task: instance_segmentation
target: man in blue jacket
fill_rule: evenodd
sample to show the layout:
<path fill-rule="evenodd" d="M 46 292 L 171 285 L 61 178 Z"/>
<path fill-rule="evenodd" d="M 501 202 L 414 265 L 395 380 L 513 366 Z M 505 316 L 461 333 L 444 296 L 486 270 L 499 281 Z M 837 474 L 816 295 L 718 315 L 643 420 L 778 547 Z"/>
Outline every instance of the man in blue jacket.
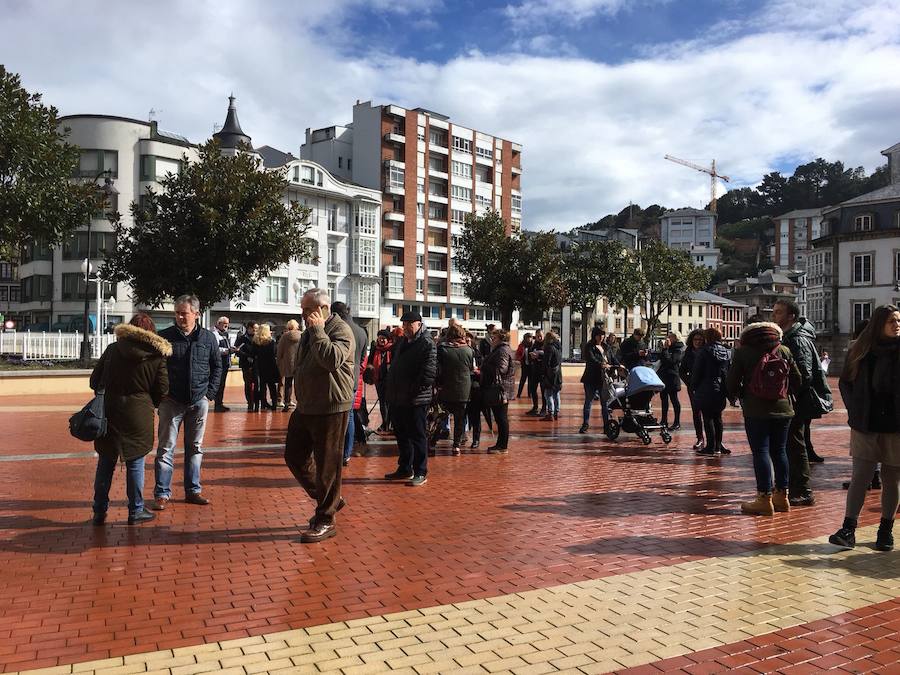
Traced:
<path fill-rule="evenodd" d="M 201 446 L 210 402 L 215 399 L 221 377 L 222 367 L 218 339 L 211 331 L 201 327 L 197 322 L 199 315 L 199 300 L 193 295 L 182 295 L 175 300 L 175 325 L 160 331 L 159 335 L 172 343 L 172 352 L 167 361 L 169 392 L 159 406 L 158 446 L 155 468 L 154 510 L 164 510 L 171 498 L 171 484 L 174 467 L 174 450 L 180 427 L 184 424 L 185 463 L 184 468 L 185 502 L 204 506 L 210 501 L 201 495 L 200 473 L 202 458 Z"/>

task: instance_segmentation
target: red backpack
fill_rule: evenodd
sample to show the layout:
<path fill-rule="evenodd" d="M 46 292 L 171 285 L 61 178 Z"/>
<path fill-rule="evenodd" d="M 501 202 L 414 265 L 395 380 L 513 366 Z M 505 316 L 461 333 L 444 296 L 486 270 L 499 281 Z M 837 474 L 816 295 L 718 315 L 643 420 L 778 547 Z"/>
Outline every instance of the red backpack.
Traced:
<path fill-rule="evenodd" d="M 758 398 L 766 400 L 778 400 L 787 398 L 789 382 L 789 363 L 779 355 L 780 343 L 770 351 L 764 353 L 756 365 L 751 376 L 747 389 L 748 393 Z"/>

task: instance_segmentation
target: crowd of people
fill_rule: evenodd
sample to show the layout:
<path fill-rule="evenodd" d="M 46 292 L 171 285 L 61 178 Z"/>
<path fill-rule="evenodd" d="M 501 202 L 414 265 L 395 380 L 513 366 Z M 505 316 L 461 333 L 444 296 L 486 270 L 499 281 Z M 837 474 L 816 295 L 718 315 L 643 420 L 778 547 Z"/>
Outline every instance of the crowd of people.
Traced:
<path fill-rule="evenodd" d="M 154 409 L 159 411 L 152 510 L 165 511 L 171 499 L 175 447 L 179 431 L 184 426 L 184 493 L 187 504 L 207 505 L 201 484 L 202 443 L 209 406 L 224 412 L 224 382 L 232 355 L 238 355 L 249 412 L 280 406 L 290 412 L 284 454 L 287 467 L 317 506 L 300 540 L 313 543 L 335 536 L 335 514 L 346 505 L 341 493 L 341 472 L 366 425 L 364 384 L 374 385 L 381 414 L 380 432 L 393 432 L 398 449 L 398 466 L 384 478 L 417 487 L 427 483 L 435 410 L 445 410 L 452 455 L 460 455 L 470 433 L 472 449 L 479 448 L 483 419 L 497 433 L 488 454 L 509 453 L 509 402 L 526 393 L 532 407 L 524 414 L 552 422 L 559 420 L 563 351 L 554 331 L 526 333 L 514 352 L 507 331 L 491 326 L 481 339 L 453 320 L 434 338 L 416 311 L 405 311 L 397 328 L 380 330 L 370 347 L 366 332 L 352 321 L 349 307 L 312 288 L 301 297 L 302 324 L 291 319 L 276 344 L 268 325 L 249 322 L 232 346 L 227 317 L 220 317 L 213 332 L 199 326 L 199 300 L 189 295 L 175 300 L 175 325 L 158 332 L 148 314 L 139 313 L 116 329 L 117 341 L 104 352 L 91 377 L 91 387 L 106 390 L 108 433 L 98 440 L 93 522 L 104 524 L 114 466 L 121 459 L 126 465 L 130 525 L 155 518 L 143 503 L 144 458 L 154 446 Z M 832 395 L 826 380 L 829 357 L 816 349 L 815 332 L 791 300 L 779 300 L 771 321 L 747 325 L 737 345 L 729 350 L 716 328 L 696 329 L 685 340 L 670 332 L 657 350 L 651 350 L 640 327 L 623 342 L 597 325 L 582 350 L 584 401 L 580 434 L 589 431 L 594 401 L 599 401 L 604 428 L 610 422 L 609 380 L 623 370 L 653 365 L 660 378 L 662 424 L 670 431 L 681 429 L 681 389 L 687 389 L 699 455 L 714 459 L 731 453 L 723 444 L 723 413 L 729 403 L 741 406 L 756 479 L 756 497 L 740 505 L 744 514 L 769 515 L 816 503 L 810 484 L 810 462 L 822 461 L 811 443 L 811 422 L 832 410 Z M 883 517 L 875 546 L 881 550 L 893 548 L 892 527 L 900 496 L 900 311 L 890 305 L 879 307 L 851 343 L 839 381 L 851 428 L 852 477 L 848 483 L 846 518 L 831 543 L 852 548 L 863 498 L 880 468 Z"/>

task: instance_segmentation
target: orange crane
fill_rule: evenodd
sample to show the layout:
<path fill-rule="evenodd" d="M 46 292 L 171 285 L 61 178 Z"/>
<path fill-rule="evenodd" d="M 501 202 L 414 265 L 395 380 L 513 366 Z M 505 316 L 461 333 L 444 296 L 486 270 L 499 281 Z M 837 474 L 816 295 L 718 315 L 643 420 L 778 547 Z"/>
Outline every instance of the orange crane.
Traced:
<path fill-rule="evenodd" d="M 713 159 L 709 168 L 699 165 L 693 163 L 667 154 L 664 158 L 668 160 L 710 175 L 711 189 L 710 210 L 714 213 L 716 212 L 717 194 L 717 185 L 716 180 L 720 179 L 725 182 L 730 182 L 730 177 L 718 173 L 716 169 L 716 160 Z"/>

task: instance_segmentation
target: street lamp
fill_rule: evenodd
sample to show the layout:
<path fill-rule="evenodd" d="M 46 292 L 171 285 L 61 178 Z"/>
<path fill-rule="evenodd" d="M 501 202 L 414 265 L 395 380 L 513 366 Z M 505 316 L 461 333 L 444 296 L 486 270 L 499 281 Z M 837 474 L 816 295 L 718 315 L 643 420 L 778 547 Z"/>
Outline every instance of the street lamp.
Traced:
<path fill-rule="evenodd" d="M 111 321 L 110 317 L 111 313 L 115 310 L 116 300 L 115 296 L 111 296 L 104 304 L 105 318 L 103 322 L 104 329 L 105 331 Z M 98 339 L 100 333 L 99 324 L 98 322 Z"/>
<path fill-rule="evenodd" d="M 90 263 L 91 247 L 91 230 L 93 217 L 92 213 L 87 225 L 86 257 L 83 261 L 81 267 L 85 282 L 83 320 L 83 337 L 80 355 L 83 367 L 88 368 L 92 353 L 88 328 L 89 298 L 89 284 L 92 267 Z M 94 176 L 93 181 L 97 194 L 97 202 L 101 209 L 105 206 L 109 197 L 118 193 L 112 183 L 112 171 L 108 169 L 99 172 Z M 101 303 L 102 291 L 98 268 L 95 278 L 97 286 L 97 332 L 99 336 L 99 322 L 101 310 Z M 103 185 L 99 186 L 95 183 L 101 176 L 105 176 Z"/>

